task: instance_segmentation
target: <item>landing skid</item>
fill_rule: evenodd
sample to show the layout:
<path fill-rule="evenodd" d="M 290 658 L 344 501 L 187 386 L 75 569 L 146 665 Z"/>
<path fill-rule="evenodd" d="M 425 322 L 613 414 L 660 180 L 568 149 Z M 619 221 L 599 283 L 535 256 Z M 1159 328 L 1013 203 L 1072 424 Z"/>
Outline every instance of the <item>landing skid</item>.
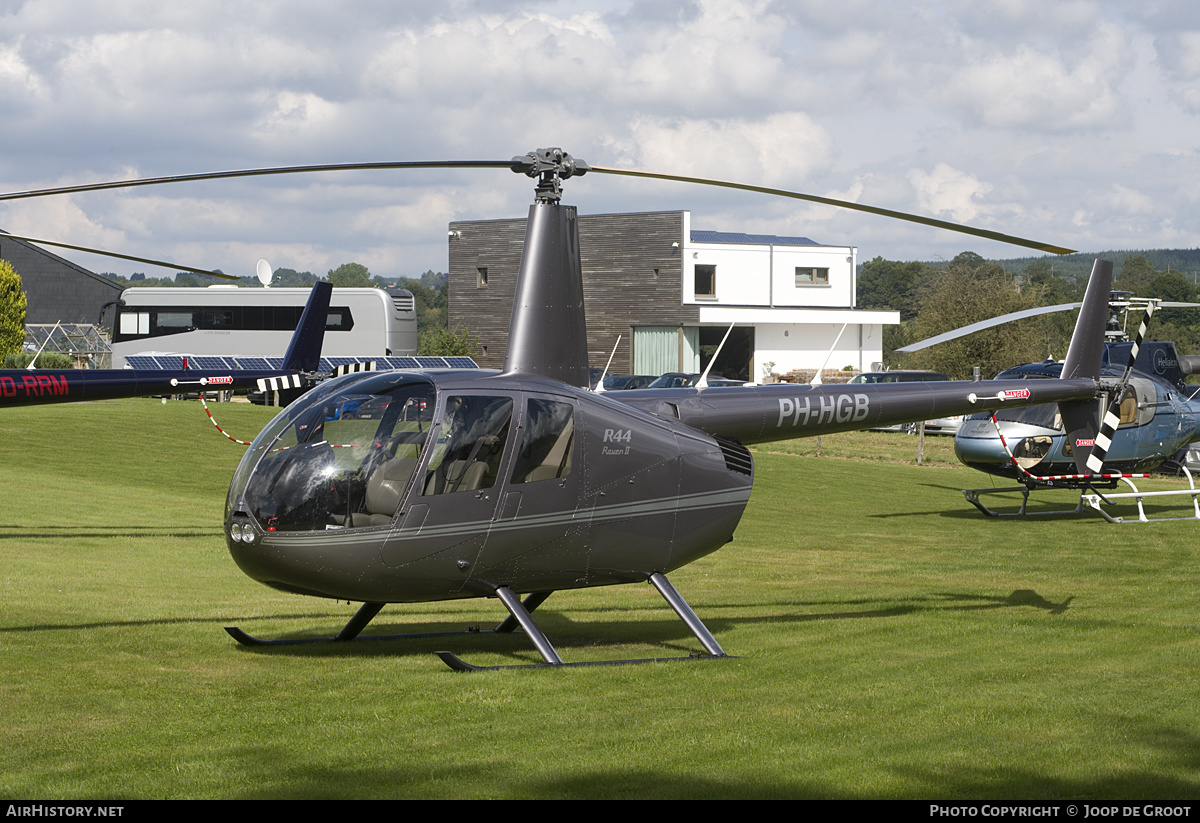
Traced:
<path fill-rule="evenodd" d="M 1133 492 L 1101 494 L 1094 486 L 1089 485 L 1080 490 L 1080 498 L 1075 508 L 1067 510 L 1028 512 L 1027 507 L 1031 487 L 1023 486 L 963 490 L 964 497 L 984 514 L 990 517 L 1019 516 L 1082 513 L 1087 510 L 1085 506 L 1095 510 L 1109 522 L 1116 524 L 1127 522 L 1155 522 L 1175 520 L 1200 520 L 1200 490 L 1196 486 L 1189 471 L 1182 467 L 1190 485 L 1188 489 L 1146 492 L 1139 491 L 1132 481 L 1125 476 L 1114 479 L 1126 484 Z M 1169 518 L 1148 518 L 1142 502 L 1147 498 L 1177 497 L 1190 495 L 1194 514 L 1190 516 Z M 1019 492 L 1023 495 L 1020 509 L 1016 512 L 998 512 L 988 508 L 980 499 L 982 495 Z M 1132 499 L 1136 502 L 1138 513 L 1137 520 L 1127 520 L 1123 517 L 1112 515 L 1104 509 L 1103 505 L 1113 505 L 1114 501 Z"/>
<path fill-rule="evenodd" d="M 362 629 L 375 617 L 385 604 L 381 603 L 365 603 L 337 635 L 330 637 L 298 638 L 269 640 L 255 637 L 234 626 L 225 626 L 225 631 L 242 646 L 273 646 L 296 645 L 318 643 L 378 640 L 415 639 L 480 634 L 501 633 L 512 629 L 503 629 L 504 623 L 492 630 L 485 630 L 474 628 L 459 631 L 379 635 L 358 636 Z M 531 595 L 529 599 L 533 599 L 536 595 Z"/>
<path fill-rule="evenodd" d="M 438 651 L 437 656 L 452 669 L 459 672 L 490 671 L 506 669 L 533 669 L 631 665 L 652 663 L 683 662 L 698 660 L 711 660 L 726 656 L 695 653 L 685 657 L 673 657 L 576 662 L 570 663 L 538 663 L 489 666 L 477 666 L 464 661 L 452 652 Z"/>
<path fill-rule="evenodd" d="M 1084 512 L 1082 496 L 1074 509 L 1069 509 L 1050 511 L 1028 512 L 1027 507 L 1029 496 L 1031 489 L 1027 486 L 1022 486 L 975 489 L 966 489 L 962 490 L 966 500 L 972 504 L 987 517 L 1026 516 L 1080 513 Z M 1022 502 L 1018 512 L 1000 512 L 990 509 L 980 500 L 981 496 L 989 494 L 1013 493 L 1018 492 L 1022 494 Z"/>
<path fill-rule="evenodd" d="M 383 603 L 365 603 L 337 635 L 327 638 L 306 638 L 267 640 L 254 637 L 236 627 L 225 627 L 226 632 L 239 643 L 248 646 L 270 646 L 333 642 L 346 642 L 357 639 L 368 640 L 412 639 L 457 636 L 468 634 L 510 634 L 519 626 L 531 640 L 545 663 L 479 667 L 467 663 L 452 652 L 437 651 L 439 658 L 455 671 L 480 671 L 510 668 L 548 668 L 638 664 L 723 658 L 728 657 L 715 638 L 664 575 L 657 573 L 650 575 L 649 581 L 684 622 L 704 647 L 705 651 L 682 657 L 653 658 L 565 663 L 530 614 L 550 596 L 551 591 L 533 592 L 522 602 L 512 590 L 506 587 L 498 588 L 495 593 L 511 614 L 491 630 L 471 629 L 464 631 L 384 635 L 370 635 L 358 639 L 360 631 L 382 610 Z"/>
<path fill-rule="evenodd" d="M 1107 520 L 1112 523 L 1133 522 L 1157 522 L 1177 520 L 1200 520 L 1200 502 L 1196 499 L 1200 492 L 1196 487 L 1191 474 L 1186 467 L 1181 467 L 1189 482 L 1189 489 L 1182 489 L 1148 492 L 1140 492 L 1132 482 L 1124 480 L 1133 491 L 1129 493 L 1103 495 L 1095 494 L 1081 496 L 1081 505 L 1086 504 L 1097 511 Z M 1190 496 L 1194 513 L 1192 517 L 1150 518 L 1146 516 L 1143 504 L 1144 498 L 1159 498 L 1173 496 Z M 1110 503 L 1114 500 L 1132 498 L 1136 501 L 1138 516 L 1137 521 L 1127 521 L 1122 517 L 1114 517 L 1102 508 L 1102 503 Z"/>

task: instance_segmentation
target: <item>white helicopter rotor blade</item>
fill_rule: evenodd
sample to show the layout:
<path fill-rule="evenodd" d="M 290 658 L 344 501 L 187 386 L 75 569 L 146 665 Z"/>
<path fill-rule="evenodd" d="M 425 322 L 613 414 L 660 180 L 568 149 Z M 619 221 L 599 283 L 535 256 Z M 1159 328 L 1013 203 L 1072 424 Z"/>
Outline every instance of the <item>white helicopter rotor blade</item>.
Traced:
<path fill-rule="evenodd" d="M 918 351 L 951 340 L 1006 323 L 1034 316 L 1079 308 L 1082 303 L 1070 303 L 1024 310 L 1003 315 L 966 326 L 917 342 L 896 350 L 897 352 L 908 353 Z"/>

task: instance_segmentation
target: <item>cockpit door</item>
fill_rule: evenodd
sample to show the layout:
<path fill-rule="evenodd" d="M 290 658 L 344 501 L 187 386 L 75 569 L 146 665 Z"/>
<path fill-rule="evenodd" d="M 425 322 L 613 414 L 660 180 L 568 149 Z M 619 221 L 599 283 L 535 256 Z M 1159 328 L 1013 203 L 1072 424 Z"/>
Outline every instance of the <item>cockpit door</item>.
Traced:
<path fill-rule="evenodd" d="M 519 577 L 527 587 L 552 589 L 572 585 L 586 577 L 589 513 L 580 510 L 582 478 L 586 474 L 581 443 L 582 415 L 575 398 L 563 395 L 532 395 L 521 398 L 520 423 L 513 437 L 513 457 L 503 476 L 502 499 L 494 526 L 474 574 L 482 585 L 502 585 Z"/>
<path fill-rule="evenodd" d="M 422 581 L 428 581 L 426 596 L 434 597 L 458 591 L 467 582 L 492 528 L 502 494 L 504 473 L 508 470 L 515 417 L 515 402 L 513 396 L 451 391 L 440 397 L 431 438 L 401 508 L 380 549 L 383 562 L 390 567 L 402 570 L 413 592 L 422 589 Z"/>

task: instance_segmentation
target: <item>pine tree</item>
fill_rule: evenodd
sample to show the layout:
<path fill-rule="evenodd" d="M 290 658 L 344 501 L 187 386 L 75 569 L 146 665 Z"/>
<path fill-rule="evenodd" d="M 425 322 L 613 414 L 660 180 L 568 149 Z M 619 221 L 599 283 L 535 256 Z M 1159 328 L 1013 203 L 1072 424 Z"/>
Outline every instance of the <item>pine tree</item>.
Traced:
<path fill-rule="evenodd" d="M 0 357 L 21 352 L 25 336 L 25 320 L 27 304 L 26 294 L 22 290 L 20 276 L 9 262 L 0 259 Z"/>

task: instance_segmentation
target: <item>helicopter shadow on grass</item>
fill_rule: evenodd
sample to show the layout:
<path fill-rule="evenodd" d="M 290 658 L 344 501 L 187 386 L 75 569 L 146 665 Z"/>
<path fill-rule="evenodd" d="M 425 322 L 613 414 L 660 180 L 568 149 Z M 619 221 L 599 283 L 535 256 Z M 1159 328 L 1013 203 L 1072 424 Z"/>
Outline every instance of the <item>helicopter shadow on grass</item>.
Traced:
<path fill-rule="evenodd" d="M 0 524 L 0 540 L 23 539 L 61 539 L 112 538 L 116 537 L 137 538 L 155 537 L 184 539 L 203 538 L 219 538 L 219 533 L 209 526 L 197 527 L 190 531 L 181 530 L 177 525 L 172 527 L 152 526 L 141 526 L 126 524 L 117 526 L 89 525 L 63 525 L 59 526 L 39 523 L 34 525 L 12 524 Z"/>
<path fill-rule="evenodd" d="M 716 633 L 725 634 L 740 625 L 799 624 L 815 621 L 904 617 L 929 612 L 959 612 L 1032 607 L 1057 615 L 1067 611 L 1073 597 L 1055 604 L 1032 590 L 1018 589 L 1007 595 L 987 595 L 956 592 L 937 592 L 890 602 L 876 599 L 811 601 L 779 601 L 769 604 L 757 603 L 752 608 L 758 613 L 767 608 L 775 614 L 735 614 L 751 608 L 743 604 L 696 604 L 707 625 Z M 529 657 L 531 662 L 541 663 L 522 630 L 500 635 L 490 631 L 503 615 L 498 611 L 495 622 L 465 620 L 468 629 L 450 619 L 409 623 L 375 623 L 375 634 L 364 634 L 349 642 L 303 642 L 320 640 L 324 635 L 312 628 L 285 635 L 281 639 L 302 642 L 293 645 L 241 647 L 242 651 L 315 657 L 373 655 L 424 655 L 452 646 L 456 652 Z M 547 609 L 537 611 L 543 629 L 559 649 L 580 650 L 625 648 L 638 645 L 655 647 L 665 654 L 690 654 L 696 652 L 693 636 L 667 613 L 660 619 L 616 620 L 598 621 L 572 618 L 568 614 Z M 645 606 L 604 607 L 604 613 L 645 613 Z M 809 613 L 785 613 L 809 607 L 824 607 L 828 610 Z M 289 619 L 279 616 L 261 619 Z"/>
<path fill-rule="evenodd" d="M 911 509 L 865 514 L 869 518 L 886 519 L 900 517 L 920 517 L 933 516 L 959 520 L 985 521 L 993 518 L 986 518 L 973 506 L 962 498 L 963 489 L 959 486 L 931 483 L 923 483 L 917 485 L 934 493 L 950 492 L 946 497 L 948 504 L 946 508 L 921 510 Z M 1098 515 L 1087 512 L 1075 512 L 1063 508 L 1074 506 L 1078 500 L 1077 490 L 1069 500 L 1040 500 L 1031 495 L 1027 511 L 1031 516 L 1055 514 L 1061 519 L 1073 519 L 1103 522 Z M 1000 497 L 995 505 L 1006 508 L 1000 515 L 1016 514 L 1021 502 L 1021 492 L 1012 491 L 1007 498 Z"/>
<path fill-rule="evenodd" d="M 116 620 L 54 624 L 18 625 L 0 626 L 0 634 L 10 633 L 68 631 L 80 631 L 115 628 L 141 628 L 157 626 L 170 626 L 209 623 L 222 626 L 229 621 L 229 617 L 198 618 L 194 617 L 168 617 L 166 618 L 149 618 L 141 620 Z M 324 614 L 300 613 L 292 615 L 276 615 L 273 619 L 309 620 L 327 618 L 333 620 L 338 619 L 340 615 L 330 613 Z M 246 616 L 245 620 L 258 619 Z"/>
<path fill-rule="evenodd" d="M 824 607 L 846 607 L 839 610 L 741 620 L 734 618 L 726 619 L 731 623 L 768 622 L 784 622 L 799 623 L 824 620 L 896 617 L 925 612 L 975 611 L 1027 607 L 1040 609 L 1052 614 L 1062 614 L 1068 609 L 1073 597 L 1069 597 L 1061 603 L 1051 602 L 1035 591 L 1027 589 L 1016 589 L 1007 595 L 988 595 L 959 592 L 936 592 L 889 601 L 872 598 L 852 600 L 800 601 L 779 602 L 777 606 L 817 608 Z M 745 608 L 741 606 L 702 606 L 706 614 L 726 608 Z M 876 603 L 874 608 L 852 608 Z"/>

